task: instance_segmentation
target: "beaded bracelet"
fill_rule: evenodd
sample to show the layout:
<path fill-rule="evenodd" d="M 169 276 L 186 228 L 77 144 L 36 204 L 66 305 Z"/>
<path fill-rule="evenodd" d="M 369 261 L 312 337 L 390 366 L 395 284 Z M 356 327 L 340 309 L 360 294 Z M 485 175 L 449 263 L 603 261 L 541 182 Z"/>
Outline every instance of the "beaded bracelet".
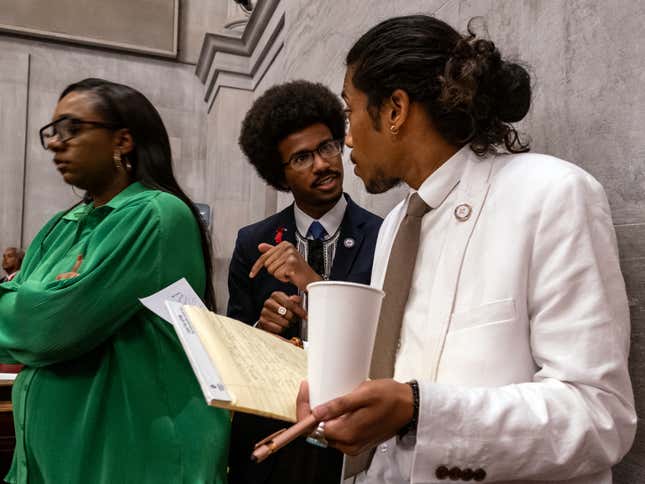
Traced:
<path fill-rule="evenodd" d="M 411 419 L 398 433 L 399 438 L 402 438 L 406 435 L 411 432 L 416 432 L 418 422 L 420 402 L 419 389 L 418 383 L 415 379 L 405 383 L 409 385 L 412 391 L 413 401 L 413 415 Z"/>

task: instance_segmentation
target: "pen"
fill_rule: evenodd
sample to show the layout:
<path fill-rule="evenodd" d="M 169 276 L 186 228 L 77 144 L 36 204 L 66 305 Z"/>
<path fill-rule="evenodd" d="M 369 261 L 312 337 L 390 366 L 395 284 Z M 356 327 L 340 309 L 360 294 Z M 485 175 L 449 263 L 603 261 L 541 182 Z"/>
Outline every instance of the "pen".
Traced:
<path fill-rule="evenodd" d="M 270 455 L 305 433 L 318 422 L 312 413 L 303 420 L 286 429 L 282 429 L 259 442 L 255 445 L 255 449 L 251 456 L 251 460 L 259 464 Z"/>

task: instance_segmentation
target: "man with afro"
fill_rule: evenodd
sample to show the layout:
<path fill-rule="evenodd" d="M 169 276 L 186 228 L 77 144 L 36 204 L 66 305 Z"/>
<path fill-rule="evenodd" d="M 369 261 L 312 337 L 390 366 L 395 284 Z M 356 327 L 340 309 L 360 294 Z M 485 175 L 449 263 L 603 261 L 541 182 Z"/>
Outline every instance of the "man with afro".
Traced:
<path fill-rule="evenodd" d="M 294 203 L 280 212 L 239 231 L 229 270 L 229 316 L 286 338 L 307 336 L 303 321 L 307 317 L 301 303 L 308 283 L 323 280 L 340 280 L 369 284 L 376 241 L 382 219 L 355 204 L 343 190 L 343 171 L 342 152 L 345 134 L 346 119 L 340 99 L 323 85 L 300 80 L 274 86 L 256 100 L 243 121 L 239 142 L 243 152 L 262 178 L 276 190 L 292 192 Z M 229 466 L 230 484 L 339 483 L 342 464 L 342 454 L 335 450 L 317 448 L 300 439 L 260 464 L 250 464 L 249 458 L 255 443 L 284 426 L 282 422 L 238 413 L 234 418 Z"/>

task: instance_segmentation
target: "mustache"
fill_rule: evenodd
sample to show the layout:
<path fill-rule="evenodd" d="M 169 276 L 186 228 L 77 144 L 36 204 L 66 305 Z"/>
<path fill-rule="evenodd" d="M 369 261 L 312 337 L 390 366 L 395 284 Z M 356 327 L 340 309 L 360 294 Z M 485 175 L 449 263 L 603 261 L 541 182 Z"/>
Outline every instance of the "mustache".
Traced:
<path fill-rule="evenodd" d="M 327 171 L 317 177 L 314 181 L 311 186 L 314 187 L 320 184 L 320 181 L 327 177 L 332 176 L 340 177 L 340 171 L 334 170 L 327 170 Z"/>

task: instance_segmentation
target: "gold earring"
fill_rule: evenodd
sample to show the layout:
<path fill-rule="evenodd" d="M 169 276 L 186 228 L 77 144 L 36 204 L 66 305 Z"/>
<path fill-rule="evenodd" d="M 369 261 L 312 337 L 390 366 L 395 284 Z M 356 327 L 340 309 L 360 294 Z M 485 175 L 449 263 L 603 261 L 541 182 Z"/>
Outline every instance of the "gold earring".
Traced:
<path fill-rule="evenodd" d="M 399 128 L 395 125 L 391 125 L 390 127 L 390 131 L 393 135 L 397 135 L 399 131 Z"/>
<path fill-rule="evenodd" d="M 123 167 L 121 161 L 121 154 L 119 150 L 115 150 L 113 157 L 114 164 L 117 169 L 121 169 Z"/>

